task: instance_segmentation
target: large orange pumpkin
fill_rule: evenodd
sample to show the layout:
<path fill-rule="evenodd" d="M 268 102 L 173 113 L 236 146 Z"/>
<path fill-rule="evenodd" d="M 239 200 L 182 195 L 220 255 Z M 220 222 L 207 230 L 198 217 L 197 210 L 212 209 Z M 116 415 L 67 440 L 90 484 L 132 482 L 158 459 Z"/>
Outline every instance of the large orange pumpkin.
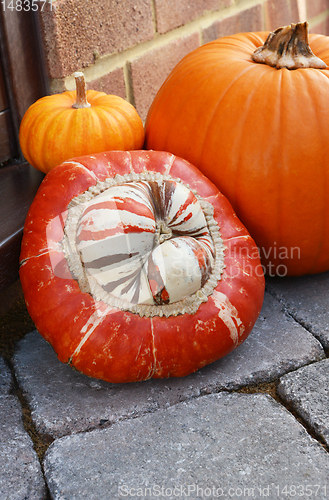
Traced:
<path fill-rule="evenodd" d="M 248 229 L 258 245 L 268 274 L 293 275 L 322 272 L 329 269 L 329 157 L 327 153 L 329 142 L 329 37 L 314 34 L 309 36 L 310 50 L 308 46 L 307 23 L 300 23 L 273 32 L 244 33 L 221 38 L 198 48 L 189 54 L 175 67 L 158 93 L 150 109 L 146 123 L 146 148 L 170 151 L 192 162 L 228 197 L 238 216 Z"/>
<path fill-rule="evenodd" d="M 113 151 L 67 161 L 47 174 L 32 204 L 25 224 L 21 256 L 20 277 L 28 310 L 40 333 L 54 348 L 60 360 L 71 365 L 87 375 L 113 382 L 126 382 L 173 376 L 184 376 L 227 354 L 241 344 L 251 331 L 261 309 L 264 291 L 264 278 L 256 246 L 246 229 L 237 218 L 229 202 L 201 172 L 189 163 L 168 153 L 141 151 L 123 152 Z"/>
<path fill-rule="evenodd" d="M 132 150 L 141 148 L 144 141 L 144 129 L 142 121 L 134 107 L 119 96 L 107 94 L 93 90 L 87 90 L 83 74 L 79 72 L 76 75 L 76 91 L 69 91 L 41 98 L 28 108 L 21 122 L 19 134 L 19 139 L 22 152 L 27 161 L 35 168 L 45 173 L 69 158 L 82 155 L 96 153 L 109 150 Z"/>

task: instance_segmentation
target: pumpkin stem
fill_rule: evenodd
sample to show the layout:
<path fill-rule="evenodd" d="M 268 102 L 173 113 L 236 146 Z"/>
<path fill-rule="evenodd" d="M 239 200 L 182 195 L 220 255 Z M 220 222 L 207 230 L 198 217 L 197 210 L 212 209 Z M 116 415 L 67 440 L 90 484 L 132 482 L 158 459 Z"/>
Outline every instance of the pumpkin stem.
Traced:
<path fill-rule="evenodd" d="M 282 27 L 269 34 L 263 46 L 260 47 L 251 55 L 254 62 L 266 64 L 279 69 L 284 67 L 288 69 L 307 68 L 314 68 L 323 69 L 327 67 L 326 63 L 314 55 L 309 45 L 308 36 L 308 23 L 304 22 Z"/>
<path fill-rule="evenodd" d="M 76 85 L 76 102 L 71 106 L 76 109 L 81 108 L 87 108 L 91 106 L 87 99 L 86 83 L 85 81 L 84 74 L 81 72 L 78 72 L 74 73 Z"/>

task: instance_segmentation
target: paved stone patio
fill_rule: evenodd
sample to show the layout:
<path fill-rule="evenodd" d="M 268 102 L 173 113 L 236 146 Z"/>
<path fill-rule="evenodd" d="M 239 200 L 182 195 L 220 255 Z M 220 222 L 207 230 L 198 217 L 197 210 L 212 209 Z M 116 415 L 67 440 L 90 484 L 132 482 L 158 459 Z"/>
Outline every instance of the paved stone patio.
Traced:
<path fill-rule="evenodd" d="M 329 272 L 319 275 L 296 278 L 268 279 L 263 309 L 254 329 L 243 345 L 226 357 L 185 378 L 158 380 L 129 384 L 111 384 L 89 378 L 60 363 L 53 350 L 36 331 L 29 333 L 18 343 L 9 367 L 0 357 L 0 423 L 1 427 L 0 458 L 0 499 L 109 500 L 117 498 L 284 498 L 308 498 L 325 499 L 329 497 L 329 358 Z M 31 414 L 32 423 L 24 427 L 22 417 L 24 408 Z M 36 439 L 48 448 L 44 456 L 36 453 Z"/>

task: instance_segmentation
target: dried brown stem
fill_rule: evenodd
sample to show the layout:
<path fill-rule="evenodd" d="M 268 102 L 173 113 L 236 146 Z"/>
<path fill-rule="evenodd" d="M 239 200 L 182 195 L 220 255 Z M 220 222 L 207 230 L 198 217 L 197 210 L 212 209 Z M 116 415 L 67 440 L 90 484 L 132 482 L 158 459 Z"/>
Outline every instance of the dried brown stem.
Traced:
<path fill-rule="evenodd" d="M 82 108 L 86 108 L 91 106 L 89 102 L 87 101 L 87 97 L 86 84 L 84 76 L 82 72 L 77 72 L 73 75 L 75 76 L 76 88 L 76 101 L 72 106 L 72 107 L 77 109 Z"/>
<path fill-rule="evenodd" d="M 269 34 L 263 46 L 260 47 L 253 53 L 252 58 L 254 62 L 266 64 L 278 69 L 285 68 L 289 69 L 306 68 L 311 68 L 324 69 L 328 66 L 321 59 L 314 55 L 309 45 L 308 36 L 308 23 L 304 22 L 282 27 Z"/>

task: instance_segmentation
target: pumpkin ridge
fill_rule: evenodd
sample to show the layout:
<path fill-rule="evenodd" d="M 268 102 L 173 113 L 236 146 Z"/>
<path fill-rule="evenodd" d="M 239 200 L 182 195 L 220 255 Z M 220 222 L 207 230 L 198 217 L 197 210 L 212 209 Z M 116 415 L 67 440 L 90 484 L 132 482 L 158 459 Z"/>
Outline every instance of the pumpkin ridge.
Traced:
<path fill-rule="evenodd" d="M 169 164 L 167 164 L 166 169 L 164 172 L 165 175 L 172 175 L 171 172 L 171 171 L 174 167 L 177 160 L 177 159 L 174 155 L 169 152 L 166 153 L 170 159 Z"/>
<path fill-rule="evenodd" d="M 225 98 L 230 91 L 232 91 L 235 85 L 240 85 L 239 81 L 250 71 L 257 69 L 253 64 L 244 69 L 231 84 L 232 85 L 228 86 L 213 110 L 211 118 L 206 126 L 204 127 L 205 131 L 203 143 L 200 155 L 198 161 L 203 165 L 203 159 L 207 152 L 208 145 L 206 142 L 207 137 L 212 128 L 217 128 L 215 122 L 217 122 L 221 112 L 218 108 L 222 106 Z M 234 138 L 235 142 L 232 146 L 232 151 L 239 151 L 241 144 L 246 122 L 249 112 L 249 106 L 252 106 L 252 100 L 257 88 L 257 82 L 255 81 L 253 88 L 248 93 L 247 100 L 244 100 L 244 106 L 238 117 L 239 133 L 235 127 L 234 132 Z M 230 201 L 234 206 L 236 198 L 236 187 L 230 194 Z M 263 72 L 259 72 L 259 76 L 258 83 L 262 83 Z M 238 174 L 236 170 L 233 176 L 235 183 L 238 181 Z M 207 176 L 212 180 L 211 172 L 207 172 Z M 236 160 L 236 169 L 237 167 L 238 160 Z M 240 122 L 242 118 L 242 124 Z"/>
<path fill-rule="evenodd" d="M 209 119 L 209 123 L 211 123 L 216 115 L 217 113 L 218 107 L 220 107 L 227 94 L 231 91 L 233 87 L 237 84 L 239 85 L 239 80 L 245 76 L 245 74 L 254 69 L 253 65 L 242 68 L 241 72 L 240 72 L 236 75 L 235 79 L 231 81 L 230 85 L 225 87 L 225 89 L 222 93 L 220 98 L 216 104 L 216 107 L 213 109 Z M 202 149 L 204 149 L 204 145 L 203 144 Z M 208 75 L 208 78 L 212 76 Z M 208 126 L 205 127 L 208 128 Z"/>
<path fill-rule="evenodd" d="M 319 240 L 315 247 L 318 247 L 318 251 L 314 258 L 314 264 L 310 270 L 311 274 L 315 268 L 316 269 L 321 255 L 324 251 L 323 249 L 325 245 L 325 236 L 329 231 L 329 209 L 325 210 L 318 210 L 317 217 L 317 225 L 319 221 L 322 228 L 319 232 L 318 230 Z M 313 88 L 309 90 L 310 99 L 311 98 L 313 102 L 311 108 L 315 111 L 316 121 L 319 124 L 318 129 L 322 131 L 327 125 L 321 122 L 322 115 L 321 111 L 317 114 L 317 110 L 322 110 L 318 103 L 319 93 L 314 92 Z M 329 190 L 329 183 L 328 178 L 325 174 L 326 167 L 323 161 L 321 161 L 322 171 L 321 179 L 326 179 L 321 191 L 322 199 L 321 206 L 326 207 L 326 200 Z M 328 142 L 320 132 L 318 135 L 322 143 L 322 147 L 320 149 L 322 152 L 322 156 L 325 156 L 325 152 L 328 146 Z M 311 82 L 307 79 L 305 79 L 308 89 L 311 85 Z M 324 75 L 327 79 L 326 83 L 329 85 L 329 79 L 327 75 Z M 327 254 L 329 257 L 329 249 L 327 244 Z M 317 195 L 320 195 L 319 190 Z M 328 256 L 327 261 L 329 260 Z"/>
<path fill-rule="evenodd" d="M 126 141 L 127 147 L 124 148 L 130 150 L 137 148 L 142 147 L 144 140 L 144 136 L 141 142 L 139 143 L 137 139 L 132 133 L 132 129 L 128 118 L 129 118 L 127 112 L 122 108 L 120 109 L 116 106 L 112 108 L 117 112 L 117 115 L 114 115 L 118 122 L 118 127 L 119 125 L 122 129 L 124 124 L 125 126 L 125 134 L 121 134 L 125 137 L 129 134 L 129 141 L 127 138 L 127 143 Z M 117 119 L 120 118 L 120 120 Z"/>
<path fill-rule="evenodd" d="M 133 136 L 131 128 L 127 115 L 123 110 L 119 110 L 117 107 L 113 107 L 113 117 L 115 121 L 117 128 L 120 129 L 122 137 L 124 138 L 124 149 L 129 150 L 134 149 L 135 145 L 135 140 Z"/>
<path fill-rule="evenodd" d="M 156 357 L 157 350 L 155 344 L 155 339 L 154 324 L 153 317 L 151 317 L 150 320 L 150 324 L 151 328 L 150 328 L 152 343 L 151 347 L 152 349 L 153 359 L 153 363 L 151 364 L 150 371 L 147 377 L 148 377 L 150 380 L 159 368 L 158 366 L 157 355 Z"/>
<path fill-rule="evenodd" d="M 54 98 L 54 100 L 59 102 L 61 106 L 66 107 L 69 105 L 72 107 L 72 105 L 75 101 L 76 97 L 76 93 L 75 89 L 70 91 L 65 91 L 60 94 L 56 95 L 56 94 L 48 96 L 50 98 L 49 101 L 49 107 L 53 100 Z M 40 98 L 40 100 L 36 102 L 40 102 L 40 104 L 42 104 L 42 100 Z"/>
<path fill-rule="evenodd" d="M 54 100 L 50 99 L 47 101 L 47 97 L 51 98 L 54 96 L 46 96 L 42 99 L 46 99 L 43 101 L 40 99 L 34 103 L 31 107 L 34 111 L 36 111 L 40 108 L 41 109 L 40 113 L 48 114 L 50 110 L 54 109 L 55 110 L 62 111 L 65 107 L 65 102 L 67 99 L 70 103 L 73 100 L 64 95 L 67 93 L 65 91 L 64 93 L 59 95 L 57 99 L 55 99 L 55 103 L 54 105 Z"/>
<path fill-rule="evenodd" d="M 272 225 L 272 237 L 269 243 L 271 251 L 276 248 L 286 249 L 287 253 L 298 247 L 297 241 L 302 239 L 294 233 L 299 217 L 311 219 L 306 213 L 316 209 L 315 221 L 322 217 L 322 209 L 316 210 L 317 201 L 312 203 L 306 211 L 305 203 L 308 193 L 312 190 L 310 173 L 312 169 L 310 164 L 306 176 L 302 186 L 294 185 L 292 173 L 295 169 L 296 179 L 299 183 L 299 166 L 306 156 L 299 150 L 292 152 L 289 144 L 285 140 L 286 135 L 295 128 L 294 124 L 298 119 L 296 118 L 294 122 L 290 120 L 292 108 L 297 115 L 301 121 L 307 116 L 306 127 L 313 126 L 308 130 L 313 136 L 322 139 L 322 135 L 314 132 L 314 125 L 320 130 L 318 123 L 315 104 L 314 100 L 320 95 L 309 88 L 310 83 L 309 77 L 303 68 L 292 71 L 285 68 L 277 72 L 281 77 L 281 87 L 279 93 L 281 116 L 281 122 L 278 128 L 280 135 L 277 145 L 277 149 L 280 153 L 280 161 L 278 165 L 278 174 L 271 178 L 277 182 L 275 190 L 277 194 L 272 203 L 276 208 L 276 228 L 274 232 Z M 292 94 L 296 101 L 291 99 L 291 90 L 297 87 L 307 95 L 312 102 L 306 105 L 302 103 Z M 291 205 L 289 201 L 294 196 L 295 206 L 301 206 L 300 210 L 291 217 Z M 276 265 L 294 265 L 286 260 L 278 260 Z M 305 269 L 305 273 L 309 273 L 316 264 L 315 263 Z M 307 72 L 311 71 L 318 74 L 319 70 L 308 68 Z M 325 238 L 325 232 L 321 236 L 317 230 L 316 237 Z M 259 238 L 260 246 L 264 246 L 260 237 Z M 317 247 L 315 240 L 312 244 Z M 301 140 L 301 147 L 305 146 Z"/>
<path fill-rule="evenodd" d="M 95 180 L 95 185 L 98 180 L 99 180 L 95 172 L 89 169 L 84 165 L 82 163 L 78 162 L 73 159 L 71 160 L 69 159 L 62 163 L 62 164 L 69 165 L 73 165 L 77 167 L 82 169 L 88 174 Z"/>
<path fill-rule="evenodd" d="M 291 79 L 291 73 L 286 69 L 283 70 L 279 72 L 275 69 L 274 78 L 279 78 L 278 93 L 279 106 L 275 106 L 279 110 L 278 123 L 280 124 L 277 128 L 279 132 L 278 142 L 274 147 L 278 153 L 279 161 L 278 169 L 280 174 L 285 165 L 285 156 L 283 148 L 282 146 L 285 135 L 283 131 L 285 125 L 284 102 L 281 96 L 284 95 L 284 87 L 286 83 L 286 79 Z M 277 241 L 282 241 L 282 230 L 280 230 L 280 222 L 282 219 L 282 214 L 284 213 L 283 206 L 283 201 L 281 196 L 277 195 L 282 192 L 284 182 L 285 184 L 285 179 L 283 179 L 282 175 L 277 175 L 273 180 L 273 174 L 268 181 L 270 183 L 275 182 L 275 188 L 274 192 L 276 193 L 275 199 L 273 204 L 277 207 L 276 214 L 271 217 L 269 225 L 272 227 L 272 239 L 267 246 L 271 246 Z M 263 254 L 260 258 L 263 259 Z M 259 245 L 261 247 L 261 241 Z M 266 247 L 265 243 L 263 247 Z"/>
<path fill-rule="evenodd" d="M 87 92 L 87 99 L 90 103 L 93 106 L 97 106 L 97 100 L 100 99 L 104 99 L 105 95 L 106 97 L 107 95 L 105 92 L 97 91 L 93 89 L 88 89 Z"/>
<path fill-rule="evenodd" d="M 88 131 L 90 131 L 90 135 L 92 136 L 93 146 L 93 152 L 89 154 L 95 154 L 104 151 L 105 139 L 109 134 L 105 132 L 106 127 L 103 124 L 100 116 L 99 115 L 99 108 L 95 109 L 95 106 L 91 105 L 88 109 L 89 113 L 90 123 Z M 106 148 L 107 149 L 111 149 L 111 145 Z M 74 156 L 80 156 L 80 152 L 79 154 Z"/>
<path fill-rule="evenodd" d="M 104 311 L 99 311 L 96 307 L 96 310 L 92 312 L 85 324 L 81 329 L 80 333 L 82 333 L 85 328 L 86 332 L 80 340 L 78 344 L 74 349 L 73 353 L 69 356 L 68 363 L 69 365 L 74 366 L 74 364 L 77 360 L 78 356 L 84 345 L 90 338 L 101 323 L 105 320 L 107 315 L 114 308 L 107 306 Z M 87 329 L 90 324 L 91 328 Z"/>
<path fill-rule="evenodd" d="M 35 158 L 36 155 L 38 161 L 38 156 L 42 156 L 42 151 L 38 148 L 37 152 L 35 152 L 35 147 L 33 147 L 33 141 L 30 140 L 30 137 L 37 136 L 42 144 L 44 136 L 51 121 L 51 117 L 48 113 L 48 109 L 44 110 L 44 108 L 39 114 L 25 115 L 20 126 L 19 135 L 19 139 L 21 148 L 24 152 L 24 156 L 28 162 L 32 165 L 36 165 Z M 38 101 L 32 105 L 31 110 L 38 109 L 39 101 Z"/>
<path fill-rule="evenodd" d="M 283 103 L 281 98 L 284 76 L 291 77 L 289 70 L 279 71 L 268 66 L 262 65 L 266 74 L 266 80 L 262 79 L 260 83 L 269 89 L 280 89 L 276 92 L 272 92 L 268 94 L 266 102 L 268 106 L 265 108 L 257 107 L 257 115 L 254 106 L 250 108 L 254 120 L 258 123 L 262 116 L 269 114 L 272 116 L 270 127 L 268 127 L 266 122 L 262 124 L 266 133 L 262 139 L 262 167 L 257 173 L 255 180 L 259 189 L 254 188 L 252 192 L 252 197 L 254 196 L 256 191 L 259 202 L 262 207 L 261 214 L 249 198 L 248 185 L 246 186 L 247 190 L 242 191 L 236 190 L 240 193 L 237 202 L 232 202 L 238 216 L 244 221 L 249 220 L 248 228 L 253 238 L 255 233 L 262 234 L 258 239 L 258 243 L 260 252 L 269 245 L 273 248 L 273 243 L 280 240 L 280 227 L 279 222 L 280 218 L 279 214 L 283 213 L 281 197 L 276 195 L 282 192 L 282 184 L 283 180 L 281 175 L 274 175 L 271 171 L 271 163 L 268 159 L 276 157 L 277 172 L 281 172 L 286 162 L 283 150 L 280 146 L 282 143 L 281 135 L 278 140 L 273 140 L 272 137 L 276 137 L 278 129 L 282 133 L 282 125 L 284 117 L 282 110 Z M 248 140 L 240 144 L 240 153 L 243 158 L 247 158 L 248 144 Z M 248 166 L 245 161 L 240 166 L 240 171 L 235 173 L 236 183 Z M 263 237 L 270 226 L 272 233 L 276 235 L 271 242 L 263 239 Z M 277 206 L 275 213 L 271 208 L 273 204 Z M 247 208 L 245 206 L 245 199 L 249 201 Z M 248 124 L 245 122 L 244 126 L 248 128 Z M 245 183 L 248 180 L 244 178 Z M 256 89 L 256 85 L 252 88 Z M 243 138 L 243 130 L 241 136 Z M 227 196 L 231 197 L 231 193 Z"/>
<path fill-rule="evenodd" d="M 91 102 L 93 107 L 116 107 L 116 104 L 120 109 L 120 105 L 122 105 L 122 102 L 120 97 L 116 95 L 112 94 L 98 93 L 100 92 L 93 91 L 94 95 L 89 98 L 90 102 Z M 128 105 L 131 104 L 124 100 L 124 104 Z"/>
<path fill-rule="evenodd" d="M 176 113 L 185 115 L 187 121 L 190 121 L 191 127 L 195 133 L 202 134 L 202 138 L 197 141 L 199 152 L 196 152 L 195 143 L 192 151 L 180 150 L 176 150 L 175 154 L 185 157 L 188 153 L 188 160 L 192 163 L 198 162 L 202 157 L 203 152 L 208 130 L 213 117 L 216 116 L 216 109 L 220 107 L 225 96 L 230 89 L 236 82 L 239 78 L 243 77 L 245 73 L 254 69 L 256 65 L 246 63 L 246 61 L 239 61 L 241 65 L 241 70 L 229 87 L 225 89 L 218 101 L 216 99 L 216 107 L 212 108 L 211 117 L 205 116 L 208 122 L 207 126 L 199 127 L 200 121 L 200 116 L 194 116 L 193 124 L 189 119 L 189 110 L 193 108 L 193 102 L 198 103 L 198 110 L 202 110 L 203 106 L 199 96 L 203 95 L 207 95 L 208 82 L 212 75 L 222 70 L 219 64 L 217 67 L 214 57 L 211 53 L 209 57 L 211 61 L 211 69 L 201 78 L 198 76 L 197 84 L 194 85 L 190 92 L 184 92 L 184 98 L 179 100 L 179 108 Z M 159 149 L 164 149 L 170 151 L 172 147 L 170 141 L 174 137 L 175 143 L 179 133 L 173 135 L 169 128 L 166 136 L 161 138 L 161 142 L 163 139 L 163 146 Z M 157 128 L 152 125 L 152 121 L 157 119 L 156 112 L 150 122 L 146 121 L 146 134 L 147 140 L 156 140 L 148 137 L 148 131 L 153 128 Z M 189 80 L 190 76 L 190 71 L 185 73 L 179 81 Z M 167 105 L 171 115 L 175 116 L 176 112 L 175 108 L 171 108 L 171 102 Z M 224 59 L 222 64 L 227 65 L 226 59 Z M 209 175 L 209 171 L 206 175 L 211 179 L 211 175 Z M 173 120 L 172 127 L 174 126 L 176 120 Z M 170 91 L 167 100 L 170 100 Z M 176 80 L 173 85 L 178 85 Z M 152 112 L 153 104 L 149 113 Z M 169 114 L 166 118 L 170 119 Z M 193 156 L 190 155 L 193 150 Z M 156 101 L 154 104 L 156 106 Z"/>
<path fill-rule="evenodd" d="M 117 142 L 120 138 L 121 142 L 120 148 L 117 144 L 116 149 L 120 149 L 125 150 L 134 149 L 136 145 L 135 143 L 137 142 L 135 138 L 131 128 L 131 124 L 127 118 L 126 114 L 121 113 L 121 110 L 114 108 L 111 109 L 111 114 L 108 110 L 101 106 L 97 106 L 97 113 L 102 115 L 107 118 L 108 123 L 102 130 L 103 135 L 105 140 L 108 135 L 108 128 L 111 127 L 112 134 L 116 131 L 116 135 L 115 142 Z M 112 144 L 107 143 L 107 149 L 112 149 Z M 112 135 L 111 137 L 111 143 L 113 140 Z M 121 121 L 124 120 L 124 123 Z"/>
<path fill-rule="evenodd" d="M 43 126 L 44 120 L 44 115 L 47 111 L 43 112 L 43 116 L 38 122 L 42 127 L 42 134 L 38 127 L 37 131 L 40 135 L 40 141 L 42 144 L 42 148 L 39 148 L 33 156 L 33 164 L 39 165 L 43 172 L 47 172 L 49 166 L 49 162 L 54 154 L 54 149 L 57 150 L 57 146 L 60 142 L 63 131 L 65 130 L 65 136 L 69 127 L 68 121 L 66 121 L 64 129 L 60 119 L 66 114 L 66 110 L 63 107 L 61 110 L 55 111 L 55 114 L 49 117 L 45 127 Z M 58 132 L 54 127 L 54 121 L 58 123 Z M 62 158 L 55 163 L 60 164 L 62 160 Z M 55 148 L 52 147 L 52 143 L 55 143 Z M 58 159 L 58 154 L 56 151 L 55 155 Z"/>
<path fill-rule="evenodd" d="M 45 171 L 49 170 L 55 157 L 56 159 L 56 164 L 58 165 L 66 159 L 62 149 L 62 143 L 68 135 L 70 135 L 78 140 L 79 138 L 76 132 L 79 128 L 79 117 L 80 111 L 84 112 L 88 109 L 90 112 L 90 108 L 82 109 L 73 109 L 72 107 L 71 117 L 67 119 L 63 120 L 63 116 L 67 116 L 67 109 L 63 109 L 63 111 L 52 117 L 46 130 L 43 137 L 43 149 L 42 153 L 44 158 Z M 76 143 L 70 143 L 66 151 L 69 158 L 79 156 L 76 145 Z M 87 118 L 84 116 L 84 128 L 87 128 L 85 122 Z M 74 129 L 75 133 L 72 132 Z"/>
<path fill-rule="evenodd" d="M 258 31 L 254 32 L 248 32 L 241 34 L 243 35 L 241 39 L 242 43 L 246 43 L 246 45 L 248 41 L 249 56 L 250 58 L 250 50 L 254 51 L 262 45 L 263 45 L 268 35 L 268 31 Z"/>

